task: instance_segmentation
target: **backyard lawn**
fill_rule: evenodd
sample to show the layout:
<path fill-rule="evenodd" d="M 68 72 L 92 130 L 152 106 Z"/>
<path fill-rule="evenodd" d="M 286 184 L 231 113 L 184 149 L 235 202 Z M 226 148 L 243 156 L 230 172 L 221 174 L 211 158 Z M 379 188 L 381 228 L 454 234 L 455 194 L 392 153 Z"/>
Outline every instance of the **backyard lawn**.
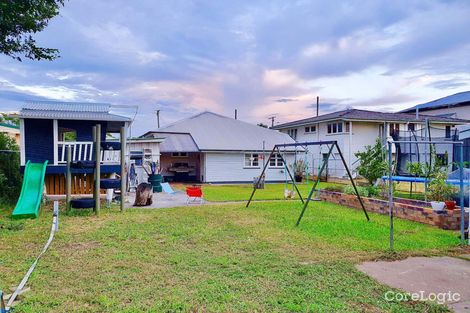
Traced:
<path fill-rule="evenodd" d="M 214 185 L 205 184 L 203 186 L 204 196 L 206 200 L 219 202 L 236 201 L 247 201 L 249 198 L 253 190 L 253 184 Z M 261 189 L 257 190 L 254 196 L 253 200 L 284 200 L 284 192 L 286 185 L 277 183 L 275 184 L 265 184 L 265 189 Z M 416 199 L 419 200 L 424 200 L 424 194 L 421 192 L 415 192 L 410 196 L 409 192 L 401 189 L 394 192 L 395 197 Z M 307 197 L 308 194 L 314 183 L 310 182 L 309 184 L 303 183 L 297 185 L 303 197 Z M 338 187 L 340 188 L 346 186 L 345 184 L 325 182 L 320 182 L 320 189 L 331 187 Z M 291 190 L 295 190 L 291 184 L 288 183 L 287 188 Z M 294 198 L 298 200 L 297 193 Z M 400 186 L 405 187 L 402 183 Z"/>
<path fill-rule="evenodd" d="M 247 201 L 249 198 L 253 190 L 253 185 L 251 184 L 216 185 L 205 184 L 203 187 L 204 196 L 207 201 L 218 201 L 222 202 L 229 201 Z M 255 194 L 253 200 L 284 200 L 284 192 L 286 185 L 277 183 L 275 184 L 265 184 L 265 189 L 258 189 Z M 308 184 L 304 183 L 297 184 L 298 187 L 303 197 L 306 197 L 313 185 L 313 181 Z M 329 186 L 345 186 L 345 185 L 336 183 L 320 182 L 320 189 Z M 292 184 L 287 184 L 287 189 L 294 190 Z M 297 193 L 294 198 L 298 199 Z"/>
<path fill-rule="evenodd" d="M 355 264 L 367 260 L 403 257 L 410 255 L 436 255 L 448 253 L 459 244 L 455 233 L 408 221 L 396 220 L 396 247 L 398 255 L 388 254 L 388 217 L 371 214 L 371 222 L 366 222 L 362 212 L 323 202 L 308 211 L 299 227 L 293 226 L 299 212 L 290 201 L 254 203 L 247 209 L 241 204 L 195 206 L 167 209 L 130 209 L 121 214 L 116 208 L 103 209 L 99 218 L 90 214 L 60 215 L 60 229 L 51 247 L 39 264 L 28 284 L 31 288 L 17 308 L 17 312 L 215 312 L 391 312 L 446 312 L 445 307 L 427 303 L 411 302 L 386 302 L 383 294 L 390 289 L 378 283 L 355 269 Z M 4 210 L 0 212 L 0 287 L 5 289 L 18 283 L 48 237 L 52 215 L 50 211 L 43 210 L 38 220 L 10 221 L 8 217 L 9 211 Z"/>

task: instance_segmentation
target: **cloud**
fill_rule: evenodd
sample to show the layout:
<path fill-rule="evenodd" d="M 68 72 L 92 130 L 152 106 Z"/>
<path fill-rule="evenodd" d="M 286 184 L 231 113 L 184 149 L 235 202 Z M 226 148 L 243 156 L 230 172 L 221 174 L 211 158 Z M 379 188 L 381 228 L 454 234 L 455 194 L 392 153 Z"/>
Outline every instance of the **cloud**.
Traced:
<path fill-rule="evenodd" d="M 207 2 L 150 0 L 134 1 L 74 0 L 67 3 L 59 16 L 53 19 L 47 29 L 37 35 L 38 41 L 45 46 L 59 48 L 62 57 L 54 62 L 15 61 L 0 55 L 0 97 L 3 106 L 19 106 L 24 100 L 49 98 L 57 100 L 92 101 L 139 105 L 135 134 L 155 127 L 155 118 L 149 118 L 157 107 L 162 110 L 162 123 L 171 122 L 203 110 L 210 110 L 231 116 L 234 109 L 238 109 L 240 118 L 253 122 L 267 122 L 267 116 L 277 113 L 277 120 L 282 122 L 315 115 L 315 97 L 320 96 L 321 112 L 344 109 L 349 106 L 391 111 L 470 89 L 470 40 L 467 33 L 470 26 L 470 4 L 466 1 L 421 1 L 417 0 L 377 1 L 348 0 L 344 1 L 212 1 Z"/>

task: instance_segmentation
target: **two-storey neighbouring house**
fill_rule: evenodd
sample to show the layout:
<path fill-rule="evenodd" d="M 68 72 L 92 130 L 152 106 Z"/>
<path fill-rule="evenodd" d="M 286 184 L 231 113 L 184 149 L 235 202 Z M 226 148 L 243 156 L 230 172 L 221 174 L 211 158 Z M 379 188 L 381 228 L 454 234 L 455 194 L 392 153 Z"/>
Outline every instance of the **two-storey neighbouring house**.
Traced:
<path fill-rule="evenodd" d="M 377 138 L 381 138 L 384 142 L 390 136 L 396 140 L 406 138 L 413 140 L 419 137 L 425 137 L 433 139 L 452 140 L 455 133 L 455 125 L 466 124 L 466 120 L 437 116 L 431 116 L 420 114 L 417 119 L 415 114 L 401 113 L 390 113 L 353 109 L 348 109 L 327 114 L 277 125 L 272 128 L 288 134 L 298 142 L 336 140 L 342 151 L 349 169 L 354 170 L 358 164 L 355 153 L 364 150 L 365 146 L 374 144 Z M 307 161 L 312 174 L 316 174 L 318 167 L 327 155 L 327 146 L 315 147 L 309 147 Z M 328 175 L 335 177 L 344 177 L 346 173 L 337 154 L 328 160 Z M 437 147 L 437 154 L 452 160 L 452 151 L 444 151 L 446 147 Z M 414 153 L 412 146 L 409 153 Z"/>

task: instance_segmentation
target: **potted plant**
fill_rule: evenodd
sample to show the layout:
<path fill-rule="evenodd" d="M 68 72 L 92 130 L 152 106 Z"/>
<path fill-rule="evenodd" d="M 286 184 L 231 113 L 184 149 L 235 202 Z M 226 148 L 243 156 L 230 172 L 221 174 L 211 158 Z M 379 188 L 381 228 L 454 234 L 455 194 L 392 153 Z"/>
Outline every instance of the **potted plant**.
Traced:
<path fill-rule="evenodd" d="M 148 181 L 153 187 L 153 191 L 156 192 L 162 192 L 162 188 L 161 183 L 163 180 L 163 178 L 161 174 L 161 170 L 158 162 L 156 162 L 146 161 L 143 167 L 148 176 Z"/>
<path fill-rule="evenodd" d="M 456 188 L 446 182 L 447 173 L 443 172 L 439 172 L 431 181 L 427 189 L 427 198 L 431 201 L 431 205 L 434 211 L 442 211 L 446 206 L 450 210 L 455 208 L 455 202 L 453 201 L 453 197 L 456 192 Z"/>
<path fill-rule="evenodd" d="M 294 172 L 294 176 L 295 182 L 302 182 L 303 174 L 305 172 L 306 166 L 305 162 L 302 160 L 297 160 L 290 166 L 293 172 Z"/>

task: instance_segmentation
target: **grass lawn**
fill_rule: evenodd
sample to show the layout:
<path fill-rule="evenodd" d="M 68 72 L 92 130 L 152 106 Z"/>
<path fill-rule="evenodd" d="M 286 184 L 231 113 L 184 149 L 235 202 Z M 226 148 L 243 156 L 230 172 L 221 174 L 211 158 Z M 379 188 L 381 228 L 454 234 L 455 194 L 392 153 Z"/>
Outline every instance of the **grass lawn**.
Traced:
<path fill-rule="evenodd" d="M 206 200 L 219 202 L 236 201 L 247 201 L 249 198 L 253 189 L 252 184 L 217 185 L 204 184 L 203 187 L 204 196 Z M 254 196 L 254 200 L 284 200 L 284 190 L 287 186 L 284 184 L 266 184 L 264 189 L 257 190 Z M 424 200 L 424 193 L 420 192 L 413 192 L 411 197 L 408 191 L 397 190 L 393 193 L 395 197 L 415 199 L 418 200 Z M 308 193 L 312 187 L 312 181 L 308 184 L 302 183 L 297 185 L 303 197 L 307 197 Z M 337 183 L 320 182 L 320 189 L 326 187 L 337 186 L 341 187 L 346 185 Z M 292 186 L 290 183 L 287 187 L 292 191 Z M 297 194 L 296 197 L 298 199 Z"/>
<path fill-rule="evenodd" d="M 203 186 L 204 198 L 209 201 L 217 201 L 221 202 L 232 201 L 247 201 L 249 198 L 253 190 L 253 184 L 221 185 L 211 185 L 207 184 Z M 254 200 L 284 200 L 284 191 L 287 185 L 278 183 L 276 184 L 265 184 L 265 189 L 261 189 L 257 190 L 254 196 Z M 298 187 L 303 197 L 308 195 L 308 193 L 313 186 L 313 182 L 309 182 L 309 184 L 303 183 L 297 184 Z M 337 183 L 320 182 L 320 189 L 329 186 L 345 186 Z M 288 189 L 293 190 L 293 186 L 288 183 Z M 298 198 L 296 193 L 296 198 Z"/>
<path fill-rule="evenodd" d="M 31 288 L 17 308 L 17 312 L 225 312 L 443 312 L 445 307 L 427 303 L 385 301 L 384 294 L 389 288 L 378 283 L 355 269 L 357 262 L 392 257 L 387 251 L 388 239 L 388 217 L 371 214 L 371 222 L 366 222 L 361 212 L 328 203 L 320 203 L 307 212 L 299 228 L 293 226 L 298 213 L 291 202 L 253 203 L 248 210 L 240 204 L 183 207 L 170 209 L 130 209 L 120 214 L 116 208 L 104 209 L 99 217 L 85 214 L 60 217 L 60 229 L 50 249 L 40 262 L 28 284 Z M 38 220 L 9 221 L 7 210 L 0 212 L 0 287 L 5 289 L 18 283 L 48 237 L 52 215 L 50 211 L 43 210 Z M 397 219 L 395 223 L 397 256 L 445 254 L 458 245 L 456 233 L 433 228 L 425 225 Z"/>

